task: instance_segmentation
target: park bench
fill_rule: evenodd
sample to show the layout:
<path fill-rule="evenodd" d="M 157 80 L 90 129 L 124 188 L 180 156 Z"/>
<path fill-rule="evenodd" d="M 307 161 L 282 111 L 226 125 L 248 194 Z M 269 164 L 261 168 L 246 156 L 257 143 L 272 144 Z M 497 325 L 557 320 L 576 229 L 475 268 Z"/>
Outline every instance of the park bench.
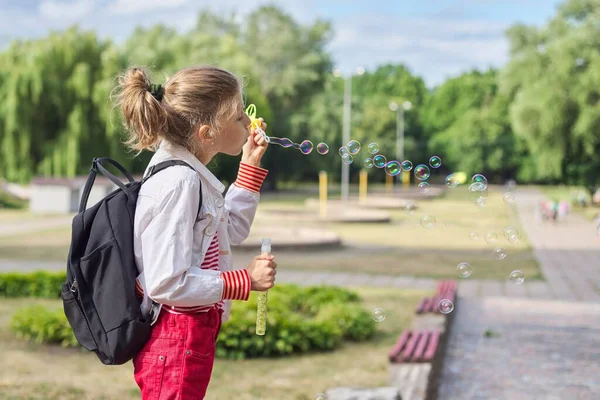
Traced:
<path fill-rule="evenodd" d="M 447 329 L 452 318 L 447 318 L 453 314 L 444 315 L 438 311 L 440 300 L 447 299 L 455 303 L 457 292 L 457 282 L 452 280 L 438 281 L 434 295 L 422 298 L 416 308 L 416 316 L 411 327 L 406 329 L 402 332 L 394 346 L 388 354 L 389 362 L 390 385 L 399 389 L 403 400 L 423 400 L 436 398 L 437 388 L 444 350 L 444 343 L 447 337 Z"/>
<path fill-rule="evenodd" d="M 442 299 L 447 299 L 455 303 L 456 294 L 457 286 L 456 281 L 447 280 L 449 281 L 442 281 L 438 282 L 435 294 L 431 297 L 426 297 L 422 298 L 418 305 L 416 309 L 416 314 L 431 313 L 439 313 L 438 307 L 439 303 Z"/>

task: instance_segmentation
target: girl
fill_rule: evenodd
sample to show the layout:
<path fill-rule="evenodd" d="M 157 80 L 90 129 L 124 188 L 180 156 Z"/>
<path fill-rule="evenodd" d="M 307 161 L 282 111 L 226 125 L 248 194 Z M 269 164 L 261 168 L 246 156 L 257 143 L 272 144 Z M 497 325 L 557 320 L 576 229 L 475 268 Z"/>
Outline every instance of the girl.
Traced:
<path fill-rule="evenodd" d="M 273 288 L 277 266 L 272 256 L 263 255 L 255 257 L 245 269 L 233 269 L 230 244 L 237 245 L 247 238 L 258 204 L 260 187 L 268 172 L 259 165 L 268 145 L 262 136 L 249 131 L 250 120 L 243 110 L 241 83 L 230 72 L 214 67 L 193 67 L 179 71 L 163 85 L 152 85 L 144 69 L 130 68 L 120 77 L 118 102 L 123 112 L 125 125 L 130 135 L 127 144 L 133 149 L 155 151 L 146 172 L 154 165 L 167 160 L 182 160 L 194 168 L 175 166 L 163 170 L 143 184 L 139 194 L 134 223 L 134 250 L 139 273 L 137 290 L 142 302 L 142 311 L 155 320 L 151 338 L 134 359 L 134 376 L 144 399 L 203 399 L 212 373 L 217 338 L 222 322 L 228 320 L 232 300 L 247 300 L 251 290 L 264 291 Z M 223 199 L 224 185 L 205 167 L 218 152 L 234 156 L 242 152 L 242 156 L 237 179 Z M 198 206 L 201 199 L 202 205 L 198 214 Z"/>

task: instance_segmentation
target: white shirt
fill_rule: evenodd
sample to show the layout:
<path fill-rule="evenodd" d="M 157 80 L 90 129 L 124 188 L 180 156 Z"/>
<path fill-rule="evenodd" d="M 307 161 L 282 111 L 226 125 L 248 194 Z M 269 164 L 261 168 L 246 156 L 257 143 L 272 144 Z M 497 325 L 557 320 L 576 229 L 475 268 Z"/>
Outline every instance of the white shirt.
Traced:
<path fill-rule="evenodd" d="M 223 272 L 232 270 L 231 244 L 239 245 L 248 237 L 260 196 L 257 190 L 250 190 L 251 186 L 236 183 L 231 186 L 223 199 L 224 185 L 192 154 L 184 148 L 163 141 L 147 167 L 167 160 L 178 159 L 186 162 L 195 169 L 184 166 L 173 166 L 163 170 L 147 180 L 141 187 L 137 202 L 134 226 L 134 251 L 136 264 L 140 274 L 138 278 L 144 289 L 143 311 L 147 316 L 153 300 L 163 305 L 188 307 L 213 304 L 222 300 L 224 288 Z M 219 271 L 200 269 L 201 265 L 209 245 L 217 231 L 219 235 Z M 229 318 L 231 301 L 225 299 L 223 321 Z M 262 177 L 253 180 L 261 183 L 267 171 L 257 167 Z M 200 181 L 202 186 L 202 205 L 199 215 L 197 214 L 200 196 Z M 240 176 L 245 165 L 241 165 Z"/>

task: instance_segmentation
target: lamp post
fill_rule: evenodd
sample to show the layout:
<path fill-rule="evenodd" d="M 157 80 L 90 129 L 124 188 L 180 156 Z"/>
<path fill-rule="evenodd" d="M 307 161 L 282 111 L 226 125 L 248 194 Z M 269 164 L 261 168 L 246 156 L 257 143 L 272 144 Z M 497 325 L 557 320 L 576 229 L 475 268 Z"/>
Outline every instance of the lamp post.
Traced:
<path fill-rule="evenodd" d="M 343 115 L 343 145 L 345 145 L 350 141 L 351 121 L 351 114 L 352 80 L 353 75 L 344 76 L 344 92 Z M 350 168 L 349 164 L 342 163 L 341 178 L 341 199 L 345 201 L 348 200 L 349 194 L 349 182 Z M 355 70 L 357 75 L 363 75 L 365 71 L 364 67 L 359 67 Z M 335 77 L 341 77 L 342 75 L 340 69 L 335 69 L 333 73 Z"/>
<path fill-rule="evenodd" d="M 401 106 L 392 101 L 389 105 L 390 110 L 395 111 L 397 116 L 396 133 L 396 159 L 401 162 L 404 160 L 404 112 L 410 110 L 413 104 L 409 101 L 404 101 Z"/>

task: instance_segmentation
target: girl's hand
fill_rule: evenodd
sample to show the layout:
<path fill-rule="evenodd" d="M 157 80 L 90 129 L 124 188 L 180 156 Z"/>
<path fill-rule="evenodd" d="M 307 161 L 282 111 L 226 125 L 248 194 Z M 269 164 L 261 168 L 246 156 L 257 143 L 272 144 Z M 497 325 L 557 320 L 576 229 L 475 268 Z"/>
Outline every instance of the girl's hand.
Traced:
<path fill-rule="evenodd" d="M 268 254 L 266 255 L 260 255 L 255 257 L 249 264 L 247 268 L 251 281 L 251 291 L 266 291 L 270 289 L 274 286 L 277 264 L 273 255 Z"/>
<path fill-rule="evenodd" d="M 256 129 L 252 129 L 246 143 L 243 147 L 242 152 L 242 162 L 248 164 L 258 167 L 260 167 L 260 162 L 268 146 L 266 139 L 259 133 L 258 133 Z M 266 132 L 267 125 L 262 118 L 258 118 L 261 123 L 262 130 Z"/>

